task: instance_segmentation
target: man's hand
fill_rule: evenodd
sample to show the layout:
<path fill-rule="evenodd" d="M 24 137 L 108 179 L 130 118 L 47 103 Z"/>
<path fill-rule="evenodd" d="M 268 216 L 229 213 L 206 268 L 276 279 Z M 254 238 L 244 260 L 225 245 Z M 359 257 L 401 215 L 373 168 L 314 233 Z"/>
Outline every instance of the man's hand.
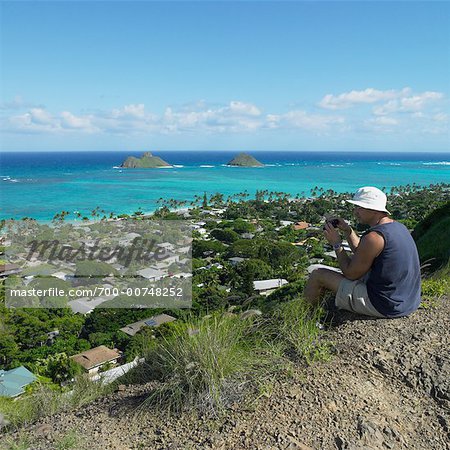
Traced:
<path fill-rule="evenodd" d="M 338 228 L 342 231 L 343 231 L 346 236 L 350 234 L 352 230 L 351 226 L 343 219 L 341 218 L 336 218 L 338 221 Z"/>
<path fill-rule="evenodd" d="M 328 222 L 326 222 L 324 228 L 324 235 L 328 242 L 333 246 L 337 244 L 341 243 L 341 238 L 337 230 Z M 338 219 L 341 220 L 343 219 Z"/>

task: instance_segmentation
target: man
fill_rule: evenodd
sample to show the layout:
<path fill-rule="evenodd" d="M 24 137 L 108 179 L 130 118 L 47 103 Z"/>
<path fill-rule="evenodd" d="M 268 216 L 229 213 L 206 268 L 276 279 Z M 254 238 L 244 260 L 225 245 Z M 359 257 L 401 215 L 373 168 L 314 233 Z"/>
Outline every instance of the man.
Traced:
<path fill-rule="evenodd" d="M 419 260 L 416 246 L 407 228 L 402 224 L 391 219 L 386 208 L 386 195 L 380 190 L 374 187 L 363 187 L 358 189 L 352 200 L 346 200 L 355 205 L 354 214 L 359 222 L 371 226 L 360 239 L 355 232 L 343 219 L 338 219 L 337 228 L 342 231 L 354 254 L 351 258 L 343 248 L 339 232 L 327 221 L 324 230 L 324 235 L 335 251 L 342 274 L 327 268 L 316 269 L 312 272 L 305 288 L 304 296 L 311 304 L 318 304 L 323 289 L 331 290 L 336 294 L 335 301 L 337 307 L 360 314 L 376 317 L 393 318 L 409 315 L 419 307 L 421 289 Z"/>

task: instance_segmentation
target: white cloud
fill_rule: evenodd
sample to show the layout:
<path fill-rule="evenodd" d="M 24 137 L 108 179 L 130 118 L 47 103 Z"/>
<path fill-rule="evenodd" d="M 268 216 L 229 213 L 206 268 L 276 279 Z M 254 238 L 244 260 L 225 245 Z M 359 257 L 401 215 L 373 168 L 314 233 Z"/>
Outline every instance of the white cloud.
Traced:
<path fill-rule="evenodd" d="M 417 113 L 424 109 L 429 103 L 443 99 L 443 93 L 430 91 L 427 91 L 422 93 L 418 94 L 401 97 L 378 106 L 373 109 L 373 113 L 376 115 L 386 115 L 396 113 Z"/>
<path fill-rule="evenodd" d="M 64 134 L 73 133 L 100 133 L 127 136 L 159 134 L 172 135 L 187 133 L 197 133 L 205 135 L 216 134 L 251 133 L 260 130 L 303 130 L 307 133 L 321 133 L 330 131 L 342 133 L 351 133 L 356 130 L 393 129 L 404 130 L 415 127 L 415 131 L 430 129 L 431 123 L 443 129 L 448 126 L 448 116 L 435 107 L 427 112 L 426 107 L 443 98 L 443 93 L 428 91 L 414 95 L 409 88 L 401 90 L 380 91 L 373 89 L 367 89 L 363 91 L 353 91 L 335 96 L 327 96 L 328 109 L 342 109 L 346 106 L 366 103 L 385 102 L 374 107 L 371 115 L 369 110 L 356 116 L 345 111 L 336 112 L 326 111 L 319 113 L 306 110 L 295 109 L 280 113 L 265 112 L 255 104 L 236 100 L 231 101 L 226 104 L 212 104 L 203 100 L 189 104 L 168 107 L 160 114 L 147 111 L 143 103 L 129 104 L 107 111 L 98 111 L 87 114 L 80 114 L 67 110 L 60 112 L 51 112 L 41 107 L 32 107 L 20 114 L 8 116 L 6 111 L 0 119 L 0 127 L 7 132 L 20 134 L 29 133 Z"/>
<path fill-rule="evenodd" d="M 128 117 L 133 118 L 141 119 L 145 117 L 145 108 L 144 104 L 130 104 L 125 106 L 121 109 L 116 109 L 112 110 L 111 115 L 114 118 Z"/>
<path fill-rule="evenodd" d="M 432 118 L 433 121 L 440 122 L 448 122 L 449 118 L 448 114 L 442 113 L 437 113 L 439 114 L 435 114 Z"/>
<path fill-rule="evenodd" d="M 25 101 L 21 96 L 17 95 L 14 99 L 10 101 L 6 101 L 0 104 L 0 110 L 19 110 L 25 108 L 41 108 L 42 106 L 35 105 L 30 102 Z"/>
<path fill-rule="evenodd" d="M 229 107 L 224 109 L 225 112 L 228 108 L 228 111 L 232 114 L 234 114 L 248 116 L 260 116 L 261 112 L 255 105 L 247 103 L 237 101 L 234 101 L 230 102 Z"/>
<path fill-rule="evenodd" d="M 400 101 L 400 111 L 418 111 L 424 108 L 425 104 L 429 102 L 439 100 L 443 98 L 443 94 L 439 92 L 434 92 L 428 91 L 421 94 L 403 98 Z"/>
<path fill-rule="evenodd" d="M 400 91 L 394 90 L 387 90 L 383 91 L 371 88 L 366 88 L 368 89 L 358 91 L 354 90 L 337 95 L 329 94 L 325 95 L 323 99 L 318 103 L 322 108 L 334 110 L 341 109 L 347 109 L 359 104 L 370 104 L 385 100 L 396 98 L 403 95 L 407 95 L 411 91 L 410 88 L 405 88 Z"/>
<path fill-rule="evenodd" d="M 389 117 L 381 116 L 368 120 L 367 123 L 377 125 L 384 126 L 388 126 L 397 125 L 400 123 L 397 119 Z"/>
<path fill-rule="evenodd" d="M 380 90 L 369 88 L 362 90 L 354 90 L 336 95 L 332 94 L 325 95 L 319 104 L 322 108 L 332 110 L 339 110 L 352 108 L 360 105 L 377 104 L 373 109 L 373 113 L 378 116 L 401 112 L 417 112 L 422 110 L 430 103 L 443 99 L 444 94 L 440 92 L 430 91 L 426 91 L 421 93 L 413 94 L 411 88 L 406 87 L 400 90 Z"/>
<path fill-rule="evenodd" d="M 398 109 L 398 101 L 396 100 L 392 100 L 384 104 L 374 107 L 373 111 L 373 115 L 374 114 L 378 116 L 381 116 L 396 112 Z"/>
<path fill-rule="evenodd" d="M 53 117 L 45 110 L 41 108 L 32 108 L 29 112 L 28 114 L 31 122 L 38 125 L 51 125 L 53 122 Z"/>
<path fill-rule="evenodd" d="M 344 117 L 340 116 L 332 116 L 326 115 L 310 114 L 305 111 L 299 110 L 294 110 L 278 116 L 274 115 L 268 116 L 268 124 L 269 128 L 283 127 L 284 128 L 297 128 L 314 131 L 323 131 L 333 125 L 339 124 L 343 124 L 345 121 Z"/>
<path fill-rule="evenodd" d="M 65 111 L 61 113 L 61 118 L 60 123 L 62 128 L 72 129 L 76 129 L 91 132 L 95 131 L 96 129 L 91 122 L 92 118 L 91 116 L 76 116 L 69 112 Z"/>
<path fill-rule="evenodd" d="M 165 111 L 161 119 L 161 125 L 164 132 L 176 132 L 200 130 L 208 132 L 237 132 L 255 130 L 262 127 L 264 122 L 261 111 L 253 104 L 236 101 L 232 101 L 226 106 L 209 106 L 204 102 L 195 104 L 195 110 L 193 111 L 184 107 L 176 111 L 169 107 Z"/>

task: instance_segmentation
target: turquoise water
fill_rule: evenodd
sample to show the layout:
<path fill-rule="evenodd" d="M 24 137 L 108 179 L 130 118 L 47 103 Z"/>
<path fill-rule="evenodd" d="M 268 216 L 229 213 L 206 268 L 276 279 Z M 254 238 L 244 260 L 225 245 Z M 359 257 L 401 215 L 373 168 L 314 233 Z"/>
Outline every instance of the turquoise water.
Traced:
<path fill-rule="evenodd" d="M 169 169 L 121 169 L 117 166 L 133 152 L 88 152 L 50 153 L 1 153 L 0 183 L 1 187 L 0 218 L 12 218 L 31 217 L 41 220 L 49 220 L 58 212 L 65 210 L 87 214 L 98 206 L 108 212 L 121 213 L 131 213 L 141 207 L 143 211 L 154 211 L 160 197 L 181 200 L 192 200 L 194 196 L 219 192 L 226 196 L 247 190 L 250 195 L 261 189 L 307 195 L 314 186 L 341 192 L 354 190 L 363 185 L 371 185 L 388 188 L 415 182 L 420 185 L 443 182 L 450 183 L 450 153 L 345 153 L 289 152 L 251 152 L 257 159 L 266 164 L 264 168 L 238 168 L 225 165 L 237 152 L 156 152 L 156 155 L 177 166 Z"/>

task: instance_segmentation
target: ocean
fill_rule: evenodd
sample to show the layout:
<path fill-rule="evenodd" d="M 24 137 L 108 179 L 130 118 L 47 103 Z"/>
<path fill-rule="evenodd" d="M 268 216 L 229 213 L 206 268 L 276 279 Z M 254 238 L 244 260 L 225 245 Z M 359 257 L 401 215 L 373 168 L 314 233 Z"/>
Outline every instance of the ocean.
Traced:
<path fill-rule="evenodd" d="M 261 168 L 246 168 L 225 166 L 239 152 L 176 151 L 154 153 L 176 167 L 168 169 L 120 169 L 120 165 L 128 155 L 140 156 L 143 152 L 26 152 L 14 153 L 4 152 L 0 154 L 1 211 L 0 219 L 30 217 L 43 221 L 50 221 L 55 214 L 64 210 L 88 215 L 96 206 L 115 214 L 132 213 L 140 207 L 145 212 L 155 211 L 159 198 L 183 200 L 193 200 L 194 196 L 219 192 L 226 196 L 246 191 L 252 196 L 257 189 L 305 195 L 309 195 L 311 189 L 316 186 L 341 192 L 353 191 L 362 186 L 369 185 L 386 188 L 415 183 L 421 185 L 443 182 L 450 183 L 450 153 L 383 153 L 329 152 L 249 152 L 266 166 Z"/>

